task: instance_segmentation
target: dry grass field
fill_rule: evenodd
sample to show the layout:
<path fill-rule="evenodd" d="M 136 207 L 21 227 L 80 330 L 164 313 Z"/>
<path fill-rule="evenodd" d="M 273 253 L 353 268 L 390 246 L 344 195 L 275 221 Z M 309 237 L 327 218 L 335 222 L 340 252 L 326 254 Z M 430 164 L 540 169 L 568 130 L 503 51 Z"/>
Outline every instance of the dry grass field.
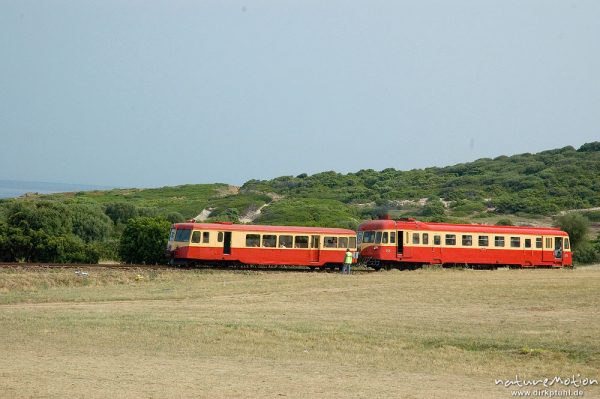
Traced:
<path fill-rule="evenodd" d="M 420 270 L 354 274 L 191 270 L 130 271 L 90 268 L 88 276 L 77 275 L 72 269 L 46 270 L 0 269 L 0 398 L 313 398 L 509 398 L 513 389 L 494 384 L 496 379 L 533 379 L 574 376 L 600 379 L 600 266 L 565 270 Z M 579 388 L 589 397 L 600 397 L 600 388 L 596 385 Z M 576 389 L 557 385 L 549 389 Z"/>

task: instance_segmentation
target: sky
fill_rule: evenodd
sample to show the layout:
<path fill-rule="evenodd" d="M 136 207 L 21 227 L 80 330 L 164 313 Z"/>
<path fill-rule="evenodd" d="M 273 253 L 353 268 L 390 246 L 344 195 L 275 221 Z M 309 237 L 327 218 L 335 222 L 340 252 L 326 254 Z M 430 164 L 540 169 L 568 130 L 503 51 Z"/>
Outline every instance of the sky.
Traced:
<path fill-rule="evenodd" d="M 409 169 L 450 165 L 487 157 L 539 151 L 600 140 L 600 0 L 414 0 L 366 1 L 344 0 L 163 1 L 103 0 L 0 0 L 0 179 L 55 182 L 123 187 L 145 187 L 220 182 L 239 185 L 248 180 L 333 170 L 344 173 L 367 169 Z"/>

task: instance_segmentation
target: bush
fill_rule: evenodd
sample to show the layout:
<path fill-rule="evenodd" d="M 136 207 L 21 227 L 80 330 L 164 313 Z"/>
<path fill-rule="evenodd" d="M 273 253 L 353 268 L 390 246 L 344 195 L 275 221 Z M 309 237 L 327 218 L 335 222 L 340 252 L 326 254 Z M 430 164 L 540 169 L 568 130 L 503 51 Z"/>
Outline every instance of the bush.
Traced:
<path fill-rule="evenodd" d="M 600 262 L 600 254 L 594 246 L 587 242 L 585 242 L 580 245 L 578 249 L 574 250 L 573 257 L 573 261 L 577 264 L 591 264 L 595 263 Z"/>
<path fill-rule="evenodd" d="M 118 202 L 120 203 L 109 203 L 106 207 L 104 212 L 115 224 L 122 223 L 127 223 L 127 221 L 133 218 L 138 216 L 138 212 L 136 206 L 132 205 L 133 204 Z"/>
<path fill-rule="evenodd" d="M 444 218 L 445 214 L 445 207 L 443 203 L 438 199 L 429 199 L 427 203 L 423 208 L 420 215 L 430 218 Z"/>
<path fill-rule="evenodd" d="M 580 152 L 600 152 L 600 142 L 593 142 L 591 143 L 586 143 L 581 146 L 577 151 Z"/>
<path fill-rule="evenodd" d="M 338 201 L 330 200 L 318 200 L 305 198 L 307 199 L 285 199 L 276 202 L 264 208 L 255 223 L 273 225 L 291 225 L 310 226 L 333 227 L 348 228 L 352 226 L 356 227 L 358 223 L 354 209 Z"/>
<path fill-rule="evenodd" d="M 43 254 L 36 261 L 52 262 L 57 263 L 87 263 L 94 264 L 98 263 L 100 256 L 100 252 L 92 245 L 87 245 L 77 237 L 69 236 L 60 236 L 56 237 L 47 237 L 44 251 L 38 251 L 38 254 Z"/>
<path fill-rule="evenodd" d="M 72 235 L 57 235 L 53 236 L 48 234 L 44 231 L 3 225 L 0 230 L 0 260 L 13 262 L 17 261 L 36 262 L 69 263 L 97 263 L 99 259 L 100 255 L 99 251 L 92 245 L 85 244 L 80 238 Z"/>
<path fill-rule="evenodd" d="M 130 263 L 157 264 L 166 262 L 165 252 L 167 244 L 169 231 L 171 226 L 170 222 L 164 219 L 144 217 L 138 217 L 129 220 L 120 239 L 119 248 L 119 253 L 121 260 Z"/>
<path fill-rule="evenodd" d="M 589 222 L 585 217 L 578 213 L 569 213 L 564 215 L 560 216 L 555 219 L 554 226 L 568 233 L 571 241 L 571 246 L 576 250 L 580 244 L 584 242 L 589 229 Z"/>
<path fill-rule="evenodd" d="M 81 238 L 84 242 L 89 243 L 93 241 L 102 241 L 108 238 L 112 230 L 112 223 L 110 218 L 102 212 L 101 208 L 97 206 L 83 205 L 74 205 L 70 207 L 72 223 L 72 233 Z"/>
<path fill-rule="evenodd" d="M 600 222 L 600 211 L 585 211 L 581 213 L 590 221 L 593 222 Z"/>
<path fill-rule="evenodd" d="M 185 219 L 183 215 L 181 213 L 177 212 L 170 212 L 165 215 L 166 220 L 167 220 L 172 223 L 180 223 L 185 221 Z"/>

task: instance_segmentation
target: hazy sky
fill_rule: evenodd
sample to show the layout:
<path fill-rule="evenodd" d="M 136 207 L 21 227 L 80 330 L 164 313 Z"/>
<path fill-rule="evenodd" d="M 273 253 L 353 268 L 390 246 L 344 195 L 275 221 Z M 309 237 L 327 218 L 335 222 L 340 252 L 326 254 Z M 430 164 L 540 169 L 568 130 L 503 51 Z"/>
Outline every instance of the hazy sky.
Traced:
<path fill-rule="evenodd" d="M 144 187 L 181 184 L 223 182 L 237 185 L 247 180 L 332 170 L 344 172 L 391 167 L 404 170 L 465 162 L 484 157 L 531 152 L 600 140 L 600 1 L 557 0 L 437 1 L 268 0 L 256 1 L 0 0 L 0 179 L 25 180 Z"/>

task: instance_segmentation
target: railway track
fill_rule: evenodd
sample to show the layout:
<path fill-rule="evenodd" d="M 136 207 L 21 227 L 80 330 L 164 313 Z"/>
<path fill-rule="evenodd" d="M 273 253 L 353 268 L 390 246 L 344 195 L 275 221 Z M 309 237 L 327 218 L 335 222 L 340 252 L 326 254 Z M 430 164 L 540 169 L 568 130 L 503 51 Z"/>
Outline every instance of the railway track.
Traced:
<path fill-rule="evenodd" d="M 4 262 L 0 264 L 0 269 L 24 269 L 28 270 L 45 269 L 102 269 L 125 270 L 138 270 L 142 269 L 149 270 L 156 270 L 160 269 L 164 270 L 171 269 L 175 267 L 164 265 L 148 265 L 116 264 L 73 264 L 51 263 L 28 263 Z"/>
<path fill-rule="evenodd" d="M 232 271 L 262 271 L 285 272 L 303 272 L 307 273 L 316 272 L 326 272 L 337 273 L 340 271 L 321 268 L 311 269 L 307 267 L 251 265 L 225 266 L 202 265 L 190 266 L 155 265 L 131 264 L 67 264 L 45 263 L 16 263 L 4 262 L 0 264 L 0 269 L 38 270 L 63 269 L 86 270 L 105 270 L 128 271 L 167 270 L 209 270 Z M 374 270 L 359 267 L 352 269 L 352 272 L 363 273 L 374 272 Z"/>

